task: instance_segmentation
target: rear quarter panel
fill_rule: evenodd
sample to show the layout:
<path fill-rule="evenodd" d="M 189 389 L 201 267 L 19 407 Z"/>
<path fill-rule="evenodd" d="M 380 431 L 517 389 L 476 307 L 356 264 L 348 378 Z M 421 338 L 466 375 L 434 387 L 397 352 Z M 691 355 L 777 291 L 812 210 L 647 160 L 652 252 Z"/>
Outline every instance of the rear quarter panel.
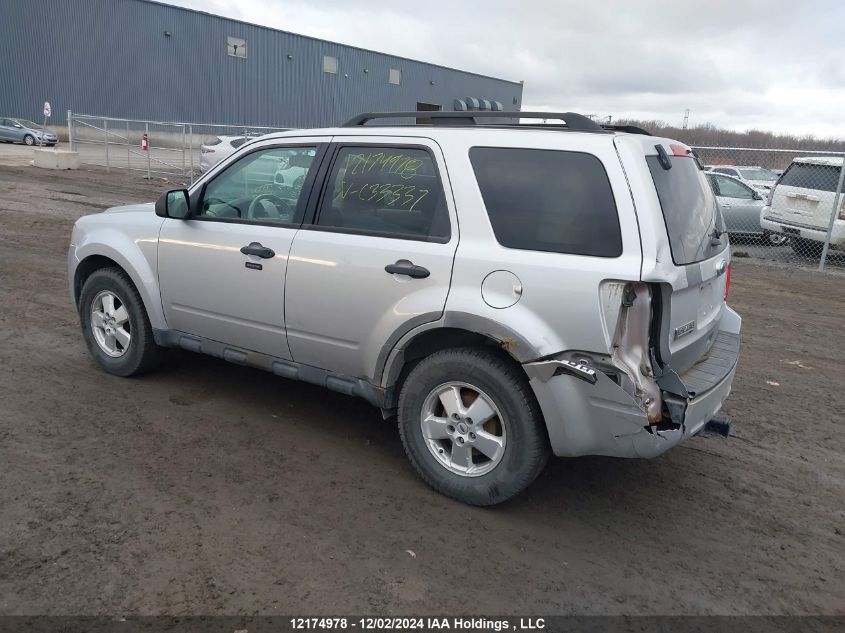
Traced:
<path fill-rule="evenodd" d="M 445 153 L 460 223 L 460 238 L 446 312 L 473 315 L 498 324 L 523 337 L 518 346 L 525 361 L 573 349 L 603 353 L 609 353 L 612 334 L 602 317 L 601 285 L 608 280 L 634 281 L 639 279 L 642 258 L 635 211 L 622 167 L 613 145 L 613 135 L 519 130 L 492 132 L 482 136 L 475 132 L 439 139 Z M 496 240 L 470 160 L 469 151 L 473 147 L 502 147 L 573 151 L 592 154 L 602 162 L 610 182 L 618 213 L 623 245 L 622 256 L 611 258 L 522 250 L 503 247 Z M 481 290 L 485 277 L 497 270 L 510 271 L 518 277 L 522 292 L 518 301 L 508 308 L 492 308 L 483 300 Z"/>

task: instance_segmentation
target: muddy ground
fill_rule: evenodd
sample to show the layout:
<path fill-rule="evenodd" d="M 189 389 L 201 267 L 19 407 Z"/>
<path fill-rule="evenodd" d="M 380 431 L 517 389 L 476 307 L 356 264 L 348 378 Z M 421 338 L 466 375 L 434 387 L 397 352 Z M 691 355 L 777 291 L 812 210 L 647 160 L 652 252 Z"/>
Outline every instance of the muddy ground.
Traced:
<path fill-rule="evenodd" d="M 731 301 L 744 318 L 742 357 L 727 411 L 735 420 L 732 439 L 696 438 L 651 462 L 592 458 L 554 460 L 538 481 L 518 499 L 494 509 L 469 508 L 431 492 L 407 464 L 394 426 L 362 401 L 201 356 L 174 352 L 164 369 L 139 379 L 120 379 L 98 371 L 86 352 L 67 293 L 65 254 L 73 220 L 115 204 L 151 200 L 171 184 L 102 171 L 55 172 L 0 166 L 0 614 L 272 614 L 381 613 L 570 614 L 845 614 L 845 334 L 845 278 L 735 260 Z"/>

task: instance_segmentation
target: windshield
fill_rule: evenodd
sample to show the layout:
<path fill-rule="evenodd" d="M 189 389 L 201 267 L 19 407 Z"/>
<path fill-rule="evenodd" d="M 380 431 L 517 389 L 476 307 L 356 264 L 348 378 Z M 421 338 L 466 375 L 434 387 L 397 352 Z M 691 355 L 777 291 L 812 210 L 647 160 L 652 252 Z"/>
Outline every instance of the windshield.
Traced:
<path fill-rule="evenodd" d="M 646 156 L 647 161 L 658 195 L 669 239 L 673 260 L 676 265 L 685 265 L 711 258 L 727 247 L 727 240 L 724 234 L 724 222 L 718 209 L 713 191 L 703 172 L 690 157 L 670 156 L 671 169 L 664 169 L 657 156 Z"/>
<path fill-rule="evenodd" d="M 762 168 L 744 168 L 739 170 L 744 179 L 751 180 L 775 182 L 779 176 L 772 171 Z"/>
<path fill-rule="evenodd" d="M 39 129 L 42 127 L 41 126 L 31 121 L 23 119 L 15 119 L 15 121 L 16 121 L 25 127 L 32 129 Z"/>

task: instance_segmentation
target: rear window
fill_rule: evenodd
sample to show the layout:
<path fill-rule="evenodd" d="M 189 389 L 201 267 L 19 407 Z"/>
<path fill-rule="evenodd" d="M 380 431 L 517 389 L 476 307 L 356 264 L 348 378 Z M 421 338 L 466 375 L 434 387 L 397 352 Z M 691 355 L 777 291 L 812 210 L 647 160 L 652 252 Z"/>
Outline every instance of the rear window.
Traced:
<path fill-rule="evenodd" d="M 247 141 L 247 138 L 243 137 L 239 137 L 241 138 L 234 139 L 230 141 L 230 145 L 235 148 L 239 148 L 240 147 Z"/>
<path fill-rule="evenodd" d="M 724 225 L 718 209 L 713 191 L 704 174 L 692 158 L 672 156 L 668 157 L 672 165 L 671 169 L 664 169 L 657 156 L 647 156 L 646 158 L 659 198 L 670 243 L 673 260 L 676 265 L 686 265 L 713 257 L 728 245 L 724 235 L 718 240 L 712 239 L 715 229 L 723 233 Z"/>
<path fill-rule="evenodd" d="M 574 254 L 601 257 L 616 257 L 622 254 L 622 241 L 616 206 L 606 171 L 599 158 L 586 153 L 550 150 L 475 147 L 470 150 L 469 156 L 496 239 L 502 246 L 517 249 Z"/>
<path fill-rule="evenodd" d="M 802 163 L 792 163 L 782 176 L 778 184 L 787 186 L 834 192 L 839 179 L 841 167 L 832 165 L 822 165 Z"/>

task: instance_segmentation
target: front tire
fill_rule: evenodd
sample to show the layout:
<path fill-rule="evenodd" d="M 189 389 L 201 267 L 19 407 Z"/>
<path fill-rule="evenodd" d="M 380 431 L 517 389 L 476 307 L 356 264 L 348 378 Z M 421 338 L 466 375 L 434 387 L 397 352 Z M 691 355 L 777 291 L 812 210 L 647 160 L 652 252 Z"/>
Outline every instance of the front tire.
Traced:
<path fill-rule="evenodd" d="M 422 360 L 405 379 L 399 399 L 399 432 L 408 457 L 424 481 L 436 491 L 467 504 L 483 506 L 501 503 L 523 491 L 543 470 L 550 452 L 548 440 L 539 406 L 524 374 L 518 366 L 502 352 L 481 348 L 458 348 L 438 352 Z"/>
<path fill-rule="evenodd" d="M 24 144 L 28 146 L 34 146 L 35 142 L 35 140 L 33 136 L 29 134 L 26 134 L 23 139 Z"/>
<path fill-rule="evenodd" d="M 162 350 L 155 344 L 150 323 L 138 290 L 125 272 L 117 268 L 105 268 L 96 271 L 87 278 L 80 293 L 79 308 L 80 320 L 85 341 L 89 351 L 100 367 L 110 374 L 126 377 L 141 374 L 153 368 L 159 363 Z"/>

